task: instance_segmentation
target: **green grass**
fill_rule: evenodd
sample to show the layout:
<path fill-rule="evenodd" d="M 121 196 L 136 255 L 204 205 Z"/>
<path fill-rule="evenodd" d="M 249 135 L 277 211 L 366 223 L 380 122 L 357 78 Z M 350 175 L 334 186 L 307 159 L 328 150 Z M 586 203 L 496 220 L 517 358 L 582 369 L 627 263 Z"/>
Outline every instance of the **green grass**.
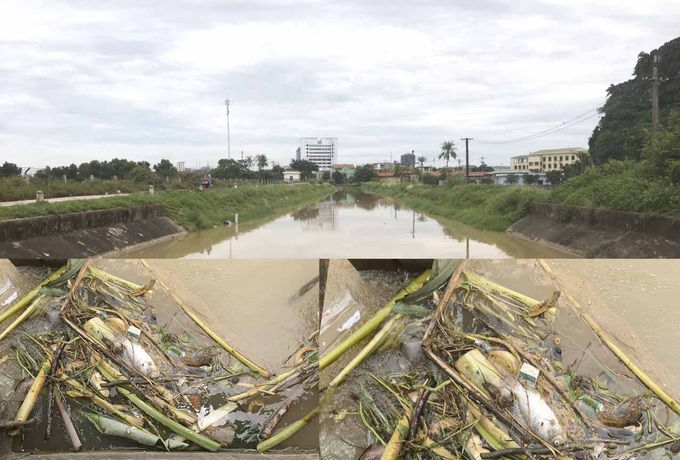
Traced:
<path fill-rule="evenodd" d="M 536 187 L 483 185 L 459 185 L 451 187 L 442 187 L 417 184 L 384 184 L 372 182 L 362 186 L 363 190 L 394 198 L 408 206 L 420 211 L 460 221 L 483 230 L 503 231 L 516 221 L 528 214 L 531 202 L 547 202 L 641 213 L 680 217 L 680 186 L 672 184 L 667 178 L 652 176 L 644 163 L 612 161 L 599 169 L 589 168 L 582 174 L 551 190 Z"/>
<path fill-rule="evenodd" d="M 219 225 L 226 220 L 234 220 L 234 214 L 238 212 L 240 222 L 265 216 L 279 210 L 319 199 L 332 193 L 335 188 L 327 184 L 314 185 L 308 184 L 299 185 L 242 186 L 237 189 L 229 188 L 219 188 L 203 192 L 193 191 L 165 191 L 154 195 L 140 194 L 91 200 L 77 200 L 64 202 L 9 206 L 0 208 L 0 220 L 58 214 L 99 209 L 126 208 L 147 204 L 160 203 L 164 205 L 165 215 L 184 227 L 189 232 Z"/>
<path fill-rule="evenodd" d="M 14 201 L 35 199 L 37 191 L 42 191 L 46 199 L 64 197 L 91 195 L 100 195 L 122 193 L 130 193 L 148 191 L 150 183 L 146 182 L 138 182 L 131 180 L 99 180 L 78 182 L 53 179 L 44 180 L 32 178 L 29 182 L 20 177 L 12 177 L 10 178 L 0 178 L 0 201 Z M 200 178 L 194 177 L 185 177 L 181 182 L 177 177 L 167 181 L 159 177 L 154 177 L 152 182 L 157 191 L 170 190 L 197 190 L 200 182 Z M 234 185 L 233 181 L 214 179 L 213 184 L 214 188 L 230 187 Z"/>
<path fill-rule="evenodd" d="M 612 162 L 599 170 L 591 169 L 559 186 L 550 194 L 548 201 L 570 205 L 604 208 L 622 211 L 637 212 L 680 217 L 680 186 L 672 184 L 662 178 L 652 178 L 642 165 L 631 162 Z"/>
<path fill-rule="evenodd" d="M 462 185 L 450 187 L 442 187 L 417 184 L 385 184 L 372 182 L 362 186 L 362 190 L 385 196 L 392 197 L 415 210 L 459 221 L 482 230 L 499 231 L 504 231 L 514 222 L 528 214 L 531 201 L 546 201 L 551 192 L 537 187 L 482 185 Z"/>

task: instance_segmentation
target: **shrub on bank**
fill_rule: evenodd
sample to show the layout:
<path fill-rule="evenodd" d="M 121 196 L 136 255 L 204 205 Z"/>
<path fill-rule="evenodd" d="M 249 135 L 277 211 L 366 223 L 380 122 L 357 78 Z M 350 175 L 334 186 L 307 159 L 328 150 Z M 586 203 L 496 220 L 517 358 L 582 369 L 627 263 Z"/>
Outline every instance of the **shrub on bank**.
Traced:
<path fill-rule="evenodd" d="M 221 225 L 226 220 L 233 220 L 235 213 L 239 213 L 239 219 L 243 221 L 265 216 L 275 210 L 291 207 L 327 196 L 335 189 L 328 184 L 316 185 L 302 184 L 298 185 L 240 186 L 236 189 L 224 187 L 202 192 L 196 191 L 166 191 L 152 195 L 138 194 L 92 200 L 80 200 L 52 203 L 46 203 L 0 207 L 0 220 L 84 211 L 98 209 L 125 208 L 154 203 L 163 203 L 165 211 L 165 215 L 190 231 Z"/>
<path fill-rule="evenodd" d="M 585 171 L 582 175 L 575 177 L 553 190 L 548 199 L 549 201 L 563 204 L 604 208 L 623 211 L 649 213 L 674 216 L 680 216 L 680 188 L 664 178 L 651 178 L 644 164 L 632 162 L 613 161 L 598 170 L 591 168 Z"/>
<path fill-rule="evenodd" d="M 528 214 L 530 203 L 537 200 L 545 201 L 550 192 L 539 187 L 515 187 L 488 185 L 459 185 L 451 187 L 435 187 L 418 184 L 391 184 L 371 183 L 363 185 L 362 189 L 382 195 L 392 197 L 417 210 L 452 219 L 471 225 L 483 230 L 503 231 L 513 222 Z"/>

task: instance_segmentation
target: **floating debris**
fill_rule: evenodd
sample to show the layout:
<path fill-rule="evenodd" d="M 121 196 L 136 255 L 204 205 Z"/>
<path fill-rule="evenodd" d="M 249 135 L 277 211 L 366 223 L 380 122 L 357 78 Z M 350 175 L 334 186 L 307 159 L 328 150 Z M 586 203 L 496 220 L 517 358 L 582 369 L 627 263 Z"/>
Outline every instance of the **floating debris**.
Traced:
<path fill-rule="evenodd" d="M 0 423 L 14 437 L 24 429 L 33 430 L 30 418 L 44 387 L 48 387 L 47 409 L 48 421 L 46 439 L 50 439 L 52 403 L 56 406 L 62 418 L 74 451 L 85 448 L 78 433 L 94 428 L 103 435 L 126 439 L 141 445 L 167 450 L 192 449 L 201 448 L 213 452 L 230 446 L 238 436 L 248 436 L 252 447 L 263 441 L 263 450 L 271 449 L 295 431 L 289 426 L 275 433 L 276 420 L 264 427 L 268 413 L 286 413 L 297 397 L 318 383 L 318 358 L 316 343 L 311 339 L 295 353 L 295 365 L 274 376 L 227 343 L 198 318 L 156 275 L 143 287 L 90 266 L 89 260 L 70 261 L 0 316 L 0 322 L 17 317 L 0 335 L 0 340 L 11 337 L 16 346 L 17 361 L 32 378 L 22 386 L 17 384 L 17 392 L 30 383 L 30 387 L 14 419 Z M 160 287 L 199 328 L 191 324 L 192 333 L 169 333 L 156 324 L 156 309 L 153 303 L 154 288 Z M 250 402 L 263 394 L 271 396 L 273 402 L 259 403 L 262 422 L 239 425 L 233 415 L 246 412 Z M 50 326 L 37 328 L 26 327 L 33 318 Z M 317 414 L 313 413 L 295 425 L 299 429 Z M 248 379 L 245 389 L 236 387 L 240 376 Z"/>
<path fill-rule="evenodd" d="M 344 412 L 355 415 L 373 444 L 363 447 L 362 458 L 400 459 L 575 458 L 622 458 L 636 453 L 651 452 L 651 458 L 666 458 L 666 448 L 677 448 L 680 437 L 672 425 L 678 405 L 639 369 L 589 317 L 584 324 L 584 331 L 595 338 L 574 362 L 564 362 L 562 355 L 563 339 L 554 326 L 555 317 L 570 309 L 578 318 L 585 314 L 561 285 L 543 302 L 485 279 L 469 268 L 466 261 L 453 264 L 439 261 L 357 329 L 349 338 L 321 356 L 321 368 L 326 369 L 362 339 L 371 338 L 344 368 L 334 370 L 321 400 L 331 401 L 339 391 L 350 390 L 357 407 L 341 407 Z M 410 334 L 396 351 L 380 346 L 393 339 L 387 331 L 400 333 L 399 321 L 406 317 L 412 323 L 426 320 L 427 327 L 419 341 L 425 355 L 422 360 L 411 360 L 408 349 L 416 339 Z M 412 366 L 375 373 L 396 354 Z M 612 350 L 621 361 L 604 364 L 594 355 L 595 343 L 602 343 L 601 356 Z M 602 374 L 578 373 L 581 360 L 592 360 L 594 369 L 603 369 Z M 627 367 L 640 379 L 620 380 L 618 372 Z M 438 305 L 435 311 L 425 311 L 431 298 Z M 348 423 L 351 417 L 345 416 L 338 423 Z M 640 425 L 640 430 L 623 429 Z"/>

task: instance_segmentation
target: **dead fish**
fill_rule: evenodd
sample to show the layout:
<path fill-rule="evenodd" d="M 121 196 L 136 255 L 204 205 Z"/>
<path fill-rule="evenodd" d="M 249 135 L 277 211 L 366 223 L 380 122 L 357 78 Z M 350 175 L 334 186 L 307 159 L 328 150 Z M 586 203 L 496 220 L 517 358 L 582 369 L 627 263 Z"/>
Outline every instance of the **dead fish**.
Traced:
<path fill-rule="evenodd" d="M 213 347 L 207 347 L 184 356 L 181 361 L 187 366 L 196 367 L 209 366 L 211 363 L 216 353 Z"/>
<path fill-rule="evenodd" d="M 549 406 L 544 402 L 539 393 L 532 389 L 524 387 L 521 383 L 517 382 L 512 390 L 515 397 L 515 403 L 512 409 L 515 416 L 532 430 L 537 435 L 542 439 L 557 446 L 565 442 L 565 437 L 564 432 L 555 414 Z"/>
<path fill-rule="evenodd" d="M 151 378 L 158 378 L 160 374 L 152 358 L 139 343 L 134 343 L 128 339 L 122 340 L 123 351 L 123 355 L 128 362 L 137 370 Z"/>
<path fill-rule="evenodd" d="M 608 426 L 619 428 L 635 425 L 639 425 L 642 417 L 642 412 L 648 408 L 648 406 L 642 396 L 638 396 L 622 402 L 613 407 L 606 410 L 598 414 L 598 420 Z"/>

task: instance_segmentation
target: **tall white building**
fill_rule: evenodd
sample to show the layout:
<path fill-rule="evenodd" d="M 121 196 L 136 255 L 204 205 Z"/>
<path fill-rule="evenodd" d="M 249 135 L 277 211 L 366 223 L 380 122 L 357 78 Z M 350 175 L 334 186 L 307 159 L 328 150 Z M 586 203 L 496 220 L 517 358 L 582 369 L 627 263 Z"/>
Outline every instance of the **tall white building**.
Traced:
<path fill-rule="evenodd" d="M 309 161 L 318 165 L 319 171 L 330 171 L 333 164 L 336 163 L 337 157 L 337 138 L 318 138 L 306 137 L 300 139 L 300 145 L 301 157 Z"/>

